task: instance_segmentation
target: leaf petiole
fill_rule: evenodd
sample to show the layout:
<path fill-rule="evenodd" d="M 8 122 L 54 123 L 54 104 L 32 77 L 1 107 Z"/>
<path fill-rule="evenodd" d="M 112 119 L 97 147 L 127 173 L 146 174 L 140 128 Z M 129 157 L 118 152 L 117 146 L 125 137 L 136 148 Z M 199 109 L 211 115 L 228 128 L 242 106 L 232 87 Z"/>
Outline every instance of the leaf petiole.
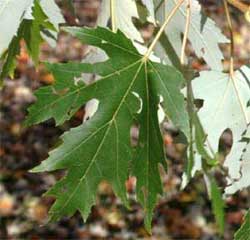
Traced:
<path fill-rule="evenodd" d="M 172 18 L 175 14 L 176 12 L 185 0 L 179 0 L 179 1 L 166 18 L 163 24 L 157 34 L 153 41 L 149 47 L 145 55 L 144 56 L 145 60 L 147 60 L 152 52 L 155 46 L 160 38 L 166 27 Z"/>

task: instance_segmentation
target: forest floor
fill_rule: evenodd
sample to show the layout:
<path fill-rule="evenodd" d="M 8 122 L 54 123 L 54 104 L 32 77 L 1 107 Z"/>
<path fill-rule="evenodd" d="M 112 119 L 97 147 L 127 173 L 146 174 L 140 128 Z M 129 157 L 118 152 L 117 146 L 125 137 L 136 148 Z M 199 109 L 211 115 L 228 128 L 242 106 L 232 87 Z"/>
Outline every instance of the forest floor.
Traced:
<path fill-rule="evenodd" d="M 165 125 L 164 138 L 169 164 L 169 171 L 163 178 L 165 194 L 161 199 L 155 211 L 153 222 L 152 236 L 148 235 L 143 226 L 143 210 L 134 200 L 135 178 L 128 179 L 127 186 L 131 203 L 131 210 L 126 209 L 114 195 L 108 183 L 104 182 L 99 186 L 97 203 L 85 224 L 77 213 L 71 218 L 63 218 L 60 222 L 47 224 L 47 212 L 53 202 L 53 198 L 41 197 L 44 192 L 62 176 L 64 172 L 35 174 L 29 173 L 28 170 L 35 166 L 47 157 L 48 153 L 58 141 L 59 136 L 67 129 L 79 125 L 82 121 L 84 113 L 83 108 L 77 112 L 72 120 L 67 122 L 62 127 L 56 127 L 53 120 L 28 128 L 23 127 L 22 123 L 27 113 L 27 108 L 35 99 L 33 94 L 34 90 L 41 86 L 53 83 L 54 79 L 45 69 L 42 64 L 36 71 L 23 46 L 19 59 L 14 80 L 6 79 L 0 98 L 0 142 L 0 239 L 121 239 L 200 239 L 205 240 L 220 239 L 211 209 L 211 205 L 206 192 L 206 188 L 202 177 L 198 176 L 182 191 L 180 191 L 181 177 L 183 170 L 183 145 L 173 143 L 174 132 Z M 41 60 L 55 62 L 82 61 L 87 48 L 67 34 L 60 34 L 57 47 L 53 49 L 46 44 L 42 45 Z M 249 206 L 249 191 L 244 191 L 234 195 L 226 200 L 226 223 L 224 239 L 233 240 L 233 233 L 240 225 L 245 211 Z M 234 21 L 235 37 L 236 66 L 246 63 L 250 55 L 250 37 L 249 24 L 239 12 L 233 9 L 232 13 Z M 78 25 L 94 26 L 96 20 L 99 4 L 99 0 L 82 0 L 75 3 L 77 16 L 79 20 Z M 206 1 L 206 10 L 228 36 L 222 7 L 213 3 L 216 1 Z M 232 142 L 232 137 L 229 132 L 225 132 L 222 139 L 224 151 L 229 152 Z M 200 61 L 191 56 L 193 66 L 196 70 L 206 68 Z M 66 10 L 65 17 L 69 24 L 75 25 L 75 18 Z M 145 38 L 149 38 L 148 27 L 143 27 L 142 32 Z M 227 59 L 228 57 L 229 47 L 223 47 Z M 218 180 L 224 183 L 218 174 Z M 227 60 L 224 66 L 228 66 Z"/>

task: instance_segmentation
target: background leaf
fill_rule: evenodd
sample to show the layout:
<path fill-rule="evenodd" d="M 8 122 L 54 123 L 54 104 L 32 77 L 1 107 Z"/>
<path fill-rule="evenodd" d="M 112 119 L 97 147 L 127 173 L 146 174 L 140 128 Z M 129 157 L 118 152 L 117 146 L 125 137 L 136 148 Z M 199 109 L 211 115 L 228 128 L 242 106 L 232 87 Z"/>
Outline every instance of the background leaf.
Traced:
<path fill-rule="evenodd" d="M 16 34 L 18 30 L 20 24 L 23 19 L 24 16 L 27 9 L 28 9 L 32 2 L 32 0 L 18 0 L 20 1 L 12 0 L 0 0 L 0 27 L 1 31 L 0 44 L 0 54 L 2 54 L 8 47 L 12 39 Z"/>
<path fill-rule="evenodd" d="M 208 65 L 214 70 L 223 70 L 222 63 L 223 56 L 219 46 L 220 43 L 229 43 L 228 39 L 222 34 L 220 29 L 216 26 L 213 20 L 205 16 L 201 11 L 201 6 L 197 0 L 191 0 L 191 17 L 190 28 L 188 38 L 193 48 L 195 53 L 199 58 L 203 58 Z M 176 13 L 169 24 L 165 31 L 166 36 L 168 40 L 174 49 L 179 57 L 181 53 L 182 41 L 182 35 L 185 31 L 186 13 L 186 6 L 189 1 L 186 0 L 181 6 Z M 171 0 L 167 1 L 155 0 L 156 16 L 157 20 L 162 23 L 166 17 L 177 3 L 177 0 Z M 171 57 L 165 55 L 164 46 L 158 45 L 156 53 L 163 59 L 168 62 Z"/>
<path fill-rule="evenodd" d="M 222 134 L 227 129 L 231 129 L 233 136 L 233 144 L 231 150 L 226 159 L 224 166 L 228 167 L 229 175 L 232 179 L 238 179 L 240 176 L 240 162 L 236 159 L 240 159 L 241 153 L 245 147 L 245 143 L 241 142 L 242 134 L 246 129 L 249 123 L 250 111 L 248 105 L 250 90 L 246 77 L 250 76 L 250 70 L 246 65 L 239 70 L 237 70 L 232 78 L 227 73 L 220 73 L 216 71 L 204 71 L 200 73 L 200 77 L 196 78 L 192 83 L 194 95 L 195 99 L 200 99 L 204 101 L 202 108 L 197 112 L 204 130 L 207 135 L 206 141 L 205 142 L 207 150 L 212 154 L 218 152 L 219 140 Z"/>
<path fill-rule="evenodd" d="M 8 46 L 8 49 L 2 56 L 3 65 L 0 76 L 1 80 L 9 75 L 13 78 L 16 62 L 15 56 L 19 54 L 20 50 L 20 41 L 24 38 L 28 51 L 36 65 L 38 64 L 39 56 L 39 47 L 45 38 L 51 45 L 55 45 L 55 42 L 59 28 L 59 24 L 64 22 L 64 19 L 60 12 L 60 10 L 54 1 L 55 0 L 44 0 L 40 1 L 36 0 L 23 2 L 23 0 L 18 2 L 22 3 L 22 7 L 17 6 L 13 0 L 9 1 L 4 0 L 0 2 L 0 9 L 2 5 L 2 17 L 1 24 L 5 24 L 2 29 L 4 30 L 1 35 L 2 43 L 0 42 L 0 55 Z M 20 21 L 12 23 L 13 21 L 6 12 L 12 13 L 12 17 Z M 13 12 L 12 9 L 19 9 L 19 11 Z M 12 27 L 6 28 L 9 24 Z M 21 16 L 14 16 L 18 14 Z M 14 26 L 16 30 L 14 32 Z"/>
<path fill-rule="evenodd" d="M 235 234 L 234 239 L 237 240 L 248 240 L 250 235 L 250 212 L 248 211 L 244 218 L 244 221 L 241 227 Z"/>
<path fill-rule="evenodd" d="M 245 146 L 241 154 L 240 158 L 236 159 L 234 159 L 236 165 L 238 163 L 240 166 L 240 177 L 231 183 L 225 190 L 226 194 L 232 194 L 239 190 L 243 190 L 242 189 L 250 186 L 250 170 L 249 172 L 250 166 L 250 130 L 249 127 L 247 131 L 243 136 L 243 140 L 242 138 L 241 143 L 244 144 L 245 142 Z"/>
<path fill-rule="evenodd" d="M 136 1 L 132 0 L 116 0 L 115 2 L 114 0 L 115 17 L 115 21 L 116 27 L 123 31 L 126 35 L 128 37 L 133 40 L 136 40 L 140 42 L 143 42 L 143 40 L 140 33 L 135 26 L 132 20 L 132 18 L 139 18 L 138 12 L 137 9 Z M 103 0 L 101 4 L 100 11 L 100 13 L 97 21 L 97 25 L 105 27 L 110 26 L 110 0 Z"/>

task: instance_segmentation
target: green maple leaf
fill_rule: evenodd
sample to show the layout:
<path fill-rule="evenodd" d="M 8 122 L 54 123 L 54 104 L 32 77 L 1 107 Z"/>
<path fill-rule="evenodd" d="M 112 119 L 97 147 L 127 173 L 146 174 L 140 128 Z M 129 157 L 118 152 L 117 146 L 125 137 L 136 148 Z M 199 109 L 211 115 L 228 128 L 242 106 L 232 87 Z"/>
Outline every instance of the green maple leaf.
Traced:
<path fill-rule="evenodd" d="M 110 182 L 116 194 L 127 205 L 125 182 L 129 175 L 137 176 L 137 199 L 144 207 L 146 215 L 145 223 L 148 230 L 150 229 L 153 210 L 157 200 L 157 195 L 162 193 L 161 181 L 158 166 L 160 164 L 166 167 L 162 138 L 158 122 L 157 112 L 160 96 L 164 99 L 161 103 L 168 118 L 187 135 L 188 129 L 188 116 L 185 109 L 184 98 L 180 91 L 183 81 L 182 75 L 172 67 L 166 66 L 152 62 L 139 54 L 129 39 L 120 31 L 114 33 L 107 29 L 99 27 L 95 29 L 81 28 L 66 28 L 65 30 L 84 42 L 100 48 L 105 51 L 109 58 L 106 62 L 91 65 L 82 63 L 48 64 L 50 71 L 54 74 L 56 81 L 55 85 L 42 88 L 36 92 L 37 101 L 30 109 L 27 124 L 37 123 L 53 117 L 59 125 L 69 118 L 84 104 L 91 99 L 95 99 L 99 101 L 98 109 L 91 119 L 85 122 L 77 128 L 73 128 L 62 136 L 63 144 L 51 152 L 49 158 L 33 170 L 33 172 L 50 171 L 61 169 L 67 169 L 67 175 L 48 191 L 48 195 L 54 195 L 57 199 L 50 211 L 51 219 L 55 220 L 64 215 L 72 215 L 78 209 L 84 218 L 88 216 L 91 207 L 95 202 L 95 197 L 98 184 L 104 179 Z M 91 84 L 87 85 L 82 82 L 76 83 L 76 81 L 83 73 L 94 73 L 100 75 L 101 79 Z M 130 138 L 130 129 L 133 124 L 138 124 L 140 133 L 137 147 L 131 147 Z"/>

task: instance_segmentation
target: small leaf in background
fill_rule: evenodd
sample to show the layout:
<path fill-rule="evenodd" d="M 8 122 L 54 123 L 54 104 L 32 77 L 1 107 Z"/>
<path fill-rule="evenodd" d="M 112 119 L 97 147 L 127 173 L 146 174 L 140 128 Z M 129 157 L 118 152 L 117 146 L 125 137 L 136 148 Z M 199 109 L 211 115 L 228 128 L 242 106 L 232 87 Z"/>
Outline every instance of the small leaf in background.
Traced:
<path fill-rule="evenodd" d="M 232 179 L 240 179 L 240 161 L 237 160 L 241 158 L 242 152 L 246 144 L 241 141 L 243 132 L 247 129 L 250 120 L 250 109 L 248 105 L 250 93 L 250 89 L 248 84 L 250 73 L 250 68 L 244 65 L 240 70 L 236 71 L 233 76 L 229 76 L 229 74 L 213 71 L 204 71 L 200 72 L 200 76 L 192 81 L 192 86 L 195 99 L 203 100 L 203 106 L 199 109 L 198 114 L 202 126 L 207 136 L 205 143 L 207 151 L 215 154 L 218 152 L 219 140 L 222 134 L 226 129 L 230 129 L 232 131 L 233 139 L 233 144 L 229 154 L 228 154 L 224 163 L 224 167 L 228 167 L 229 175 Z"/>
<path fill-rule="evenodd" d="M 56 42 L 59 30 L 59 25 L 65 23 L 65 20 L 62 14 L 60 9 L 56 3 L 55 0 L 41 0 L 40 3 L 42 10 L 45 14 L 47 16 L 48 20 L 53 26 L 56 31 L 48 27 L 44 26 L 44 27 L 41 33 L 43 39 L 49 43 L 52 47 L 55 47 L 57 43 L 58 42 Z"/>
<path fill-rule="evenodd" d="M 244 221 L 242 225 L 239 230 L 235 233 L 234 238 L 236 240 L 249 240 L 250 238 L 250 211 L 248 211 L 244 218 Z"/>
<path fill-rule="evenodd" d="M 191 17 L 190 28 L 188 38 L 193 48 L 195 53 L 199 58 L 203 58 L 208 65 L 214 70 L 223 70 L 222 61 L 224 58 L 219 46 L 220 43 L 229 43 L 228 39 L 223 35 L 220 29 L 216 26 L 214 21 L 211 18 L 207 17 L 202 13 L 200 4 L 197 0 L 193 0 L 191 3 Z M 186 0 L 178 10 L 174 17 L 172 19 L 165 31 L 165 33 L 168 39 L 178 56 L 180 56 L 182 44 L 182 35 L 185 31 L 186 13 L 186 8 L 188 1 Z M 162 1 L 160 0 L 155 0 L 155 6 L 157 6 L 156 17 L 157 20 L 162 23 L 172 8 L 176 5 L 177 1 L 175 0 Z M 167 57 L 163 48 L 159 46 L 157 54 L 162 58 L 166 58 Z"/>
<path fill-rule="evenodd" d="M 122 30 L 126 35 L 128 37 L 133 40 L 136 40 L 140 42 L 143 42 L 143 40 L 140 33 L 133 23 L 132 18 L 139 18 L 138 12 L 137 9 L 136 1 L 132 0 L 115 0 L 117 1 L 113 1 L 114 5 L 113 7 L 115 12 L 115 17 L 114 15 L 116 28 Z M 110 8 L 111 1 L 109 0 L 103 0 L 101 4 L 99 18 L 98 16 L 97 25 L 100 26 L 107 27 L 110 23 L 110 17 L 111 15 L 110 10 L 111 6 Z"/>
<path fill-rule="evenodd" d="M 1 31 L 0 46 L 0 56 L 5 51 L 6 51 L 10 43 L 13 38 L 17 33 L 19 26 L 21 23 L 23 19 L 23 17 L 30 6 L 32 4 L 33 0 L 10 0 L 8 1 L 4 0 L 0 0 L 0 27 Z"/>
<path fill-rule="evenodd" d="M 55 31 L 57 30 L 53 27 L 53 26 L 48 20 L 48 18 L 37 0 L 34 1 L 34 5 L 32 8 L 32 12 L 33 20 L 26 20 L 24 24 L 24 29 L 23 34 L 21 37 L 25 40 L 29 53 L 34 61 L 35 65 L 38 65 L 39 55 L 40 50 L 39 48 L 43 40 L 41 35 L 41 31 L 44 29 Z"/>
<path fill-rule="evenodd" d="M 237 163 L 240 164 L 240 171 L 241 175 L 239 178 L 232 182 L 232 184 L 227 187 L 226 190 L 226 194 L 232 194 L 238 191 L 239 190 L 241 190 L 250 186 L 250 170 L 249 172 L 250 166 L 250 129 L 248 126 L 248 129 L 246 133 L 243 136 L 241 142 L 246 145 L 245 146 L 241 153 L 240 158 L 233 160 Z"/>
<path fill-rule="evenodd" d="M 2 55 L 1 59 L 3 62 L 3 66 L 1 71 L 0 80 L 8 76 L 13 77 L 16 64 L 16 57 L 20 52 L 20 41 L 24 39 L 29 53 L 34 61 L 35 65 L 38 65 L 39 57 L 40 46 L 45 38 L 51 45 L 55 45 L 56 40 L 57 36 L 57 32 L 59 29 L 59 24 L 64 22 L 64 19 L 60 12 L 60 10 L 54 1 L 55 0 L 44 0 L 40 1 L 36 0 L 23 1 L 18 1 L 18 4 L 23 2 L 22 7 L 17 6 L 15 1 L 0 1 L 0 8 L 5 8 L 7 12 L 11 12 L 12 14 L 21 14 L 21 17 L 16 16 L 11 16 L 20 20 L 14 24 L 12 20 L 8 16 L 4 16 L 8 13 L 3 14 L 2 18 L 5 18 L 0 21 L 6 24 L 4 27 L 0 27 L 7 32 L 1 35 L 2 43 L 0 42 L 0 55 L 8 46 L 8 49 Z M 13 11 L 7 8 L 16 9 L 20 9 L 13 13 Z M 12 21 L 12 25 L 7 23 L 7 21 Z M 9 25 L 12 27 L 9 29 L 5 29 Z M 16 27 L 16 31 L 14 31 L 14 26 Z M 14 3 L 15 7 L 12 7 Z M 0 17 L 1 20 L 1 14 Z"/>

